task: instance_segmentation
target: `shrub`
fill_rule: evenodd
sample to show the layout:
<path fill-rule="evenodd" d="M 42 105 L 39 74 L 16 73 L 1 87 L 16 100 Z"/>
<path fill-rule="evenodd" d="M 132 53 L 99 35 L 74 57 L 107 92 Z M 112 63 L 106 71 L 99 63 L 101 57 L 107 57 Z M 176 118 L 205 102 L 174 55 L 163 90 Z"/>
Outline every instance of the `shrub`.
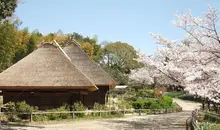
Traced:
<path fill-rule="evenodd" d="M 67 119 L 71 118 L 71 115 L 68 113 L 62 113 L 60 114 L 59 115 L 59 119 Z M 55 110 L 61 112 L 64 111 L 69 111 L 70 109 L 68 105 L 64 105 L 59 108 Z"/>
<path fill-rule="evenodd" d="M 138 109 L 143 109 L 144 107 L 144 105 L 145 101 L 143 100 L 136 100 L 138 101 L 134 101 L 132 104 L 133 108 Z"/>
<path fill-rule="evenodd" d="M 198 130 L 212 130 L 212 128 L 214 124 L 206 123 L 202 123 L 201 125 L 200 123 Z"/>
<path fill-rule="evenodd" d="M 136 109 L 162 109 L 175 108 L 176 106 L 173 102 L 172 98 L 168 96 L 163 96 L 163 97 L 156 99 L 158 98 L 156 98 L 140 99 L 133 102 L 132 103 L 132 107 Z"/>
<path fill-rule="evenodd" d="M 173 98 L 177 98 L 182 95 L 184 95 L 184 92 L 180 91 L 174 91 L 170 92 L 166 92 L 166 95 L 169 96 Z"/>
<path fill-rule="evenodd" d="M 71 115 L 68 113 L 52 113 L 50 114 L 44 114 L 34 115 L 33 118 L 34 121 L 39 121 L 54 120 L 69 119 L 71 118 Z M 64 104 L 64 105 L 56 109 L 51 109 L 46 111 L 49 112 L 58 112 L 56 111 L 60 112 L 65 111 L 69 111 L 70 109 L 68 105 Z"/>
<path fill-rule="evenodd" d="M 153 98 L 154 96 L 154 90 L 140 90 L 136 92 L 136 98 Z"/>
<path fill-rule="evenodd" d="M 37 115 L 33 115 L 33 118 L 32 116 L 33 121 L 45 121 L 49 120 L 47 115 L 41 114 Z"/>
<path fill-rule="evenodd" d="M 130 101 L 127 101 L 121 98 L 118 103 L 118 109 L 131 109 L 132 107 L 132 105 Z"/>
<path fill-rule="evenodd" d="M 73 105 L 74 110 L 77 111 L 85 111 L 86 109 L 86 107 L 80 102 L 75 102 Z M 85 113 L 77 113 L 76 116 L 80 117 L 84 117 L 85 115 Z"/>
<path fill-rule="evenodd" d="M 216 114 L 212 113 L 206 113 L 204 117 L 204 121 L 205 120 L 215 123 L 220 123 L 220 116 Z"/>
<path fill-rule="evenodd" d="M 15 102 L 9 102 L 6 106 L 6 111 L 9 112 L 13 112 L 26 113 L 33 112 L 38 110 L 38 107 L 33 107 L 29 105 L 24 101 L 20 102 L 13 103 Z M 17 118 L 24 119 L 28 119 L 29 117 L 30 116 L 26 114 L 22 114 L 15 116 L 17 115 L 13 115 L 9 114 L 8 117 L 9 121 L 15 121 L 19 119 Z"/>
<path fill-rule="evenodd" d="M 171 97 L 164 95 L 166 96 L 163 96 L 160 100 L 159 98 L 159 103 L 161 107 L 165 109 L 168 108 L 172 108 L 173 101 Z"/>
<path fill-rule="evenodd" d="M 163 108 L 159 101 L 157 100 L 153 101 L 155 100 L 152 100 L 151 103 L 150 109 L 161 109 Z M 143 108 L 145 109 L 149 109 L 150 108 Z"/>
<path fill-rule="evenodd" d="M 100 104 L 95 102 L 93 108 L 93 110 L 105 110 L 105 105 Z"/>
<path fill-rule="evenodd" d="M 38 110 L 38 107 L 34 106 L 36 107 L 33 107 L 29 105 L 24 101 L 20 102 L 13 103 L 15 102 L 9 102 L 6 106 L 6 111 L 9 112 L 22 112 L 20 113 L 25 112 L 33 112 Z"/>
<path fill-rule="evenodd" d="M 148 109 L 143 111 L 145 112 L 144 113 L 148 114 L 152 114 L 152 110 Z"/>
<path fill-rule="evenodd" d="M 98 103 L 94 103 L 93 108 L 93 110 L 97 111 L 104 110 L 106 109 L 105 105 L 100 104 Z M 101 113 L 97 112 L 99 113 L 92 113 L 93 116 L 105 115 L 109 113 Z"/>

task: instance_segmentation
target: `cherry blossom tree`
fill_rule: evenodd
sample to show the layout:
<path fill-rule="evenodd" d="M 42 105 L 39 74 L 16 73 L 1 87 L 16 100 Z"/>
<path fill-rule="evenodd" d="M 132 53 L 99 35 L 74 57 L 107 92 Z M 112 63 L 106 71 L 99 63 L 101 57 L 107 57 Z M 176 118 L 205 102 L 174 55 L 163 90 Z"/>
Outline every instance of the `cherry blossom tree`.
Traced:
<path fill-rule="evenodd" d="M 157 77 L 167 77 L 160 83 L 170 85 L 183 86 L 185 90 L 191 94 L 201 98 L 207 100 L 215 105 L 220 103 L 220 33 L 220 23 L 220 13 L 217 9 L 213 7 L 209 7 L 207 12 L 200 17 L 193 17 L 190 10 L 185 14 L 179 13 L 175 14 L 177 19 L 171 22 L 179 28 L 187 31 L 183 40 L 169 40 L 161 36 L 156 34 L 150 33 L 153 38 L 157 39 L 157 44 L 164 46 L 158 49 L 155 55 L 151 56 L 144 54 L 140 54 L 140 58 L 136 60 L 145 64 L 145 67 L 138 70 L 134 71 L 130 77 L 131 79 L 142 80 L 146 80 L 153 81 L 150 79 Z M 149 66 L 154 69 L 148 70 Z"/>

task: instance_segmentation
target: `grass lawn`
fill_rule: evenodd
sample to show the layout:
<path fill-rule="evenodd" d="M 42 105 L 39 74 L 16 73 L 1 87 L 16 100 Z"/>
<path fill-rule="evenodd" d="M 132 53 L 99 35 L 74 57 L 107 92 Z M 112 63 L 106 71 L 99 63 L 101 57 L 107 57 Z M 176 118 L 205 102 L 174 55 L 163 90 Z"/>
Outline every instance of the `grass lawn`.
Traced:
<path fill-rule="evenodd" d="M 197 98 L 194 98 L 194 96 L 188 94 L 182 91 L 173 91 L 169 92 L 166 92 L 166 96 L 167 95 L 173 98 L 176 98 L 184 100 L 192 101 L 197 102 L 201 102 L 201 100 Z"/>

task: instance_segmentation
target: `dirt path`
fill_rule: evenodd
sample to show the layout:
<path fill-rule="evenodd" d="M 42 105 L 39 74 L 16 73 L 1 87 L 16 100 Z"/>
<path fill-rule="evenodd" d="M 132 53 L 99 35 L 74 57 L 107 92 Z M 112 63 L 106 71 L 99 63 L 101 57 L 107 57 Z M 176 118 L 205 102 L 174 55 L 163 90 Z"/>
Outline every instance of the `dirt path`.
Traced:
<path fill-rule="evenodd" d="M 173 100 L 181 106 L 182 106 L 184 111 L 183 112 L 164 114 L 156 115 L 136 116 L 129 116 L 124 118 L 112 119 L 94 120 L 80 121 L 76 121 L 67 123 L 57 124 L 46 125 L 28 126 L 19 127 L 13 126 L 5 126 L 0 129 L 3 130 L 185 130 L 185 124 L 186 120 L 191 114 L 191 110 L 198 108 L 200 104 L 192 102 L 185 101 L 177 99 Z"/>
<path fill-rule="evenodd" d="M 137 116 L 127 117 L 126 118 L 110 119 L 101 120 L 85 121 L 71 122 L 63 124 L 59 124 L 45 125 L 46 126 L 41 125 L 35 126 L 15 127 L 7 127 L 5 126 L 1 129 L 6 130 L 185 130 L 185 122 L 186 120 L 189 116 L 191 112 L 181 112 L 177 113 L 174 113 L 158 115 Z"/>
<path fill-rule="evenodd" d="M 192 111 L 196 109 L 200 109 L 201 105 L 201 103 L 194 102 L 190 101 L 183 100 L 174 98 L 173 101 L 175 102 L 182 107 L 183 111 Z"/>

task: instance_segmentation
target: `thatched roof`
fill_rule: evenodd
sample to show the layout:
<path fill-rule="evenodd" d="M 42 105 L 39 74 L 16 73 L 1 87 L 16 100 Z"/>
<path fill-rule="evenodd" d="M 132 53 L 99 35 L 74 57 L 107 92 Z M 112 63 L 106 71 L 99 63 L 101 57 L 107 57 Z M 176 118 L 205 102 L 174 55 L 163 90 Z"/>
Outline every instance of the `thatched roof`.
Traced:
<path fill-rule="evenodd" d="M 59 47 L 53 44 L 49 43 L 45 43 L 36 50 L 9 68 L 4 71 L 0 74 L 0 89 L 88 89 L 89 91 L 93 91 L 98 89 L 95 84 L 90 81 L 71 61 L 71 60 L 67 58 L 59 48 Z"/>
<path fill-rule="evenodd" d="M 116 83 L 117 84 L 115 80 L 111 78 L 111 76 L 107 73 L 92 59 L 81 49 L 79 43 L 72 39 L 72 40 L 67 43 L 67 44 L 63 49 L 65 53 L 69 56 L 73 63 L 74 64 L 75 64 L 77 68 L 81 70 L 84 74 L 88 76 L 88 77 L 95 85 L 100 86 L 108 86 L 115 87 Z"/>

